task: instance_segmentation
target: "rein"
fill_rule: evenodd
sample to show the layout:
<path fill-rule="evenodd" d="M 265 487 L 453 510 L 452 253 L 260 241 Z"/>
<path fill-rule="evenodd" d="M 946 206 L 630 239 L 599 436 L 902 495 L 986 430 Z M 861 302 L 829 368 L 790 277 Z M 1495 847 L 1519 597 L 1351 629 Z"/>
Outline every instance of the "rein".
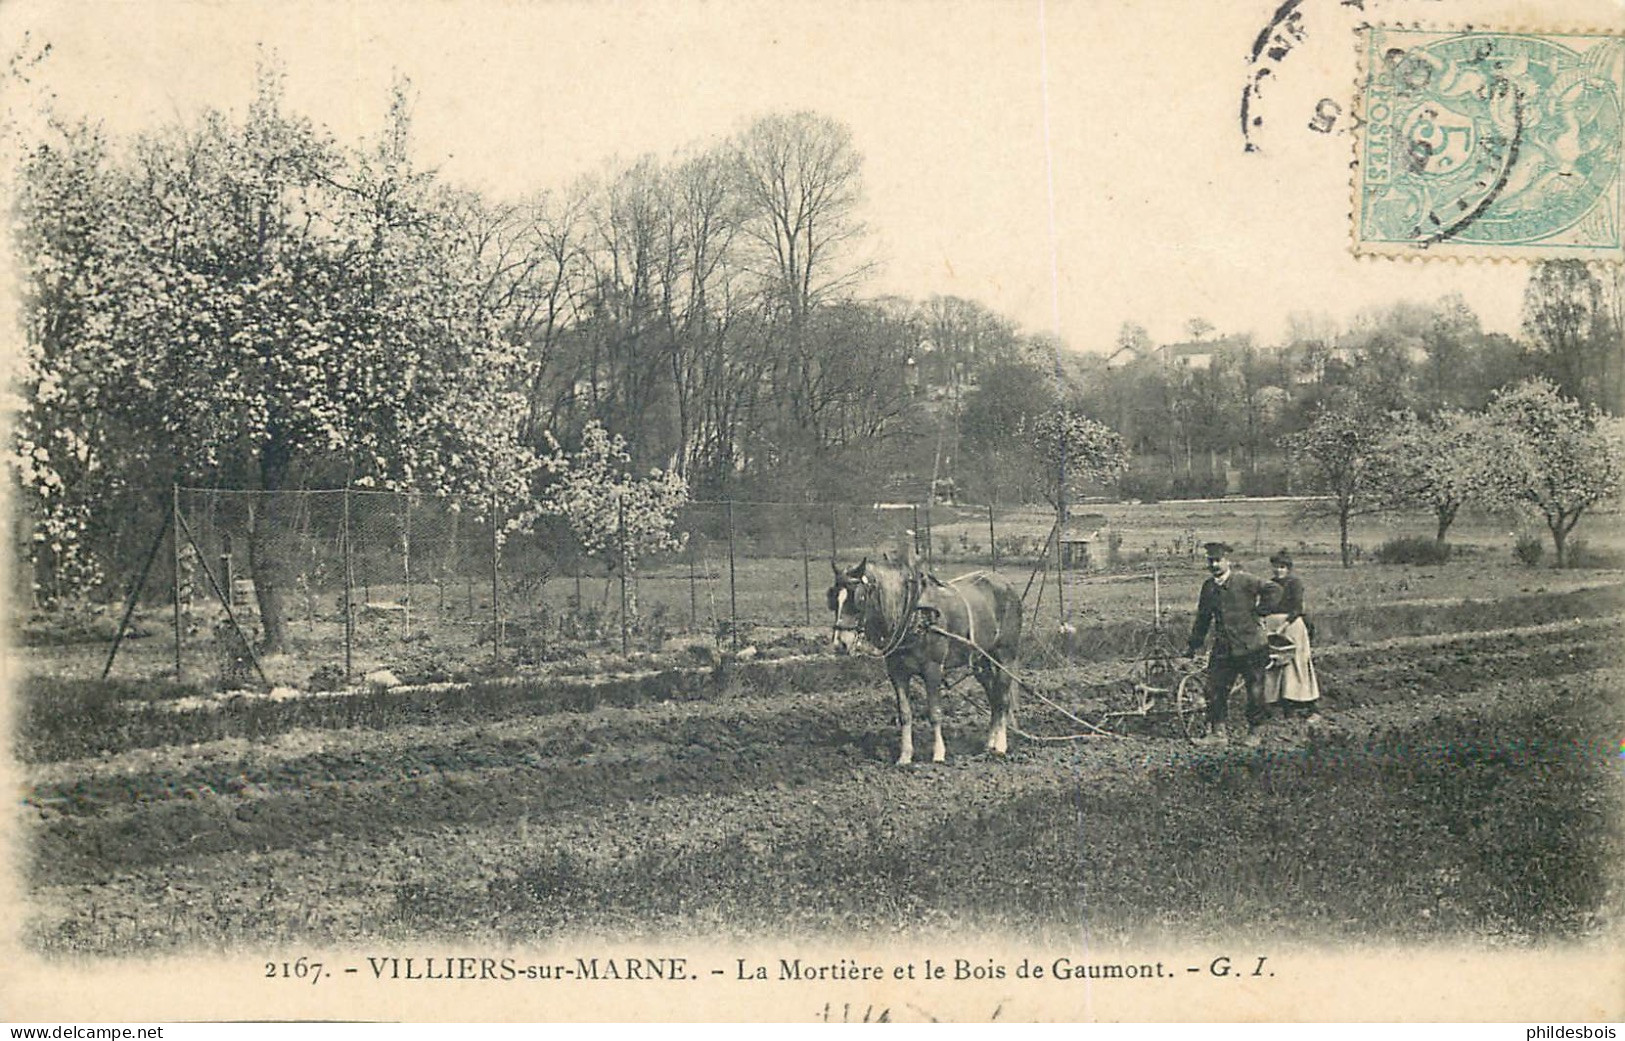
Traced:
<path fill-rule="evenodd" d="M 1061 737 L 1038 736 L 1030 734 L 1018 727 L 1014 728 L 1016 733 L 1025 738 L 1036 741 L 1063 741 L 1089 737 L 1115 737 L 1119 736 L 1076 715 L 1046 696 L 1035 686 L 969 640 L 934 625 L 927 629 L 954 642 L 962 644 L 981 656 L 994 667 L 1003 672 L 1020 687 L 1032 694 L 1040 701 L 1067 718 L 1085 728 L 1083 733 Z"/>

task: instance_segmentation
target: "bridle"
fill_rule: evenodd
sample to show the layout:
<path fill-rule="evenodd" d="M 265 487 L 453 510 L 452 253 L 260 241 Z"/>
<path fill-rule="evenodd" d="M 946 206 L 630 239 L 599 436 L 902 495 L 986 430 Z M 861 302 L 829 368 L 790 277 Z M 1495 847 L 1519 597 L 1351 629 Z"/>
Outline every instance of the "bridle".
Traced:
<path fill-rule="evenodd" d="M 878 588 L 866 572 L 857 578 L 855 586 L 848 586 L 846 574 L 837 584 L 841 594 L 837 596 L 833 632 L 855 632 L 861 635 L 865 634 Z M 911 571 L 904 577 L 905 603 L 894 630 L 879 653 L 881 657 L 888 658 L 899 651 L 910 632 L 912 616 L 918 605 L 924 584 L 916 572 Z M 845 595 L 853 588 L 861 588 L 864 592 L 861 604 L 859 621 L 855 624 L 842 625 L 842 609 Z"/>

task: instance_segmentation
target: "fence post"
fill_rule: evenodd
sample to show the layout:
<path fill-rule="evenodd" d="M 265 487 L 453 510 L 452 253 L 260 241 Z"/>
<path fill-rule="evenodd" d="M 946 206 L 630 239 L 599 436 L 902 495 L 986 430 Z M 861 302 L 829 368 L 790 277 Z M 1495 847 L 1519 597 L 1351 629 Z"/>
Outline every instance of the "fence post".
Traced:
<path fill-rule="evenodd" d="M 628 582 L 629 562 L 627 552 L 628 547 L 626 517 L 626 508 L 624 496 L 617 496 L 620 585 L 621 643 L 622 655 L 628 655 L 630 650 L 629 641 Z"/>
<path fill-rule="evenodd" d="M 993 506 L 990 502 L 987 507 L 987 521 L 988 525 L 991 568 L 996 571 L 998 567 L 998 558 Z"/>
<path fill-rule="evenodd" d="M 1059 623 L 1063 628 L 1066 623 L 1065 592 L 1066 571 L 1065 544 L 1065 516 L 1064 511 L 1057 520 L 1055 541 L 1057 568 L 1057 588 L 1056 593 Z M 1066 647 L 1063 634 L 1063 648 Z"/>
<path fill-rule="evenodd" d="M 410 642 L 412 634 L 411 617 L 413 590 L 412 585 L 411 556 L 411 493 L 402 493 L 403 507 L 403 537 L 402 546 L 403 568 L 405 582 L 404 613 L 403 617 L 405 639 Z"/>
<path fill-rule="evenodd" d="M 733 649 L 737 651 L 739 647 L 739 627 L 737 611 L 735 545 L 733 520 L 732 499 L 724 502 L 729 568 L 730 618 L 731 641 Z"/>
<path fill-rule="evenodd" d="M 128 629 L 140 596 L 143 591 L 152 566 L 168 533 L 171 519 L 167 514 L 160 530 L 143 563 L 138 576 L 131 588 L 109 655 L 101 674 L 103 681 L 107 678 Z"/>
<path fill-rule="evenodd" d="M 343 490 L 342 511 L 342 532 L 344 591 L 344 616 L 345 632 L 344 649 L 345 663 L 344 672 L 346 687 L 350 683 L 353 672 L 354 606 L 353 598 L 354 586 L 351 517 L 351 489 L 348 480 Z"/>
<path fill-rule="evenodd" d="M 501 654 L 501 617 L 499 605 L 500 533 L 497 515 L 497 500 L 493 490 L 489 505 L 489 512 L 491 528 L 491 581 L 492 603 L 491 611 L 492 625 L 493 660 L 499 662 Z"/>
<path fill-rule="evenodd" d="M 697 582 L 695 554 L 698 540 L 696 532 L 691 530 L 689 534 L 688 555 L 688 562 L 690 593 L 691 621 L 691 630 L 698 631 L 697 616 Z"/>
<path fill-rule="evenodd" d="M 936 568 L 936 549 L 933 545 L 936 540 L 936 534 L 931 529 L 931 503 L 925 502 L 925 511 L 921 515 L 925 524 L 925 569 L 932 573 Z"/>
<path fill-rule="evenodd" d="M 228 596 L 234 597 L 234 583 L 235 577 L 233 563 L 233 551 L 231 538 L 229 530 L 221 533 L 222 551 L 220 555 L 220 567 L 221 579 Z M 254 519 L 251 511 L 250 516 L 250 530 L 254 524 Z"/>
<path fill-rule="evenodd" d="M 184 518 L 179 518 L 182 522 L 182 528 L 200 561 L 200 566 L 223 607 L 229 624 L 239 639 L 266 690 L 270 689 L 271 685 L 264 671 L 252 641 L 238 620 L 232 608 L 229 594 L 222 589 L 218 580 L 207 564 L 196 538 L 184 524 Z"/>
<path fill-rule="evenodd" d="M 180 506 L 178 482 L 172 484 L 172 505 L 171 528 L 174 564 L 173 586 L 174 590 L 174 634 L 175 676 L 178 684 L 183 678 L 182 652 L 182 643 L 183 621 L 182 617 L 181 534 L 179 527 Z"/>
<path fill-rule="evenodd" d="M 805 511 L 797 510 L 800 521 L 801 549 L 804 568 L 804 592 L 805 624 L 811 626 L 810 571 L 810 556 Z"/>

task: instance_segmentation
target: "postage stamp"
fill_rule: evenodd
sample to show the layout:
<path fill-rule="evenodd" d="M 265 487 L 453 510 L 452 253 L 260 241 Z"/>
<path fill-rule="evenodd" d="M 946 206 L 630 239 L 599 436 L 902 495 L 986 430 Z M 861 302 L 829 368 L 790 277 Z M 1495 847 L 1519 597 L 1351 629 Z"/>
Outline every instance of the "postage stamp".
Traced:
<path fill-rule="evenodd" d="M 1622 126 L 1625 122 L 1625 39 L 1617 35 L 1454 31 L 1370 27 L 1363 30 L 1352 222 L 1355 253 L 1539 259 L 1569 256 L 1615 262 L 1622 259 Z"/>

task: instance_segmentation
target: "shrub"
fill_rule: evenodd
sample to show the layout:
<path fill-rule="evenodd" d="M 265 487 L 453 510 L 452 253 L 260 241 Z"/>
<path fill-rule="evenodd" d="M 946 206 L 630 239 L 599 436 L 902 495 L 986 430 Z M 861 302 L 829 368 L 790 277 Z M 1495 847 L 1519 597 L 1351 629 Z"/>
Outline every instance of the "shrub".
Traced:
<path fill-rule="evenodd" d="M 1126 499 L 1132 499 L 1148 503 L 1154 503 L 1169 497 L 1171 483 L 1168 476 L 1161 472 L 1136 472 L 1123 475 L 1119 480 L 1118 485 L 1119 494 Z"/>
<path fill-rule="evenodd" d="M 228 689 L 249 686 L 257 682 L 257 671 L 254 666 L 253 653 L 243 632 L 228 620 L 223 618 L 215 623 L 212 629 L 212 640 L 214 655 L 217 665 L 217 677 L 221 687 Z"/>
<path fill-rule="evenodd" d="M 1242 486 L 1244 494 L 1251 496 L 1277 496 L 1289 494 L 1290 490 L 1289 472 L 1285 466 L 1261 466 L 1252 472 L 1244 473 Z"/>
<path fill-rule="evenodd" d="M 1538 536 L 1531 534 L 1524 534 L 1519 536 L 1513 548 L 1514 555 L 1518 561 L 1526 566 L 1536 566 L 1542 559 L 1544 552 L 1544 542 Z"/>
<path fill-rule="evenodd" d="M 1227 492 L 1226 480 L 1223 475 L 1205 474 L 1191 474 L 1178 476 L 1172 481 L 1167 498 L 1178 499 L 1211 499 L 1222 498 Z"/>
<path fill-rule="evenodd" d="M 344 669 L 337 664 L 329 663 L 320 666 L 312 672 L 307 681 L 307 688 L 312 691 L 337 691 L 344 687 L 346 679 Z"/>
<path fill-rule="evenodd" d="M 1565 566 L 1572 568 L 1603 569 L 1625 569 L 1625 553 L 1613 550 L 1595 548 L 1585 539 L 1571 538 L 1566 547 L 1566 557 Z"/>
<path fill-rule="evenodd" d="M 1450 546 L 1425 537 L 1406 536 L 1389 539 L 1377 548 L 1375 556 L 1379 563 L 1394 564 L 1437 565 L 1447 562 L 1453 552 Z"/>

